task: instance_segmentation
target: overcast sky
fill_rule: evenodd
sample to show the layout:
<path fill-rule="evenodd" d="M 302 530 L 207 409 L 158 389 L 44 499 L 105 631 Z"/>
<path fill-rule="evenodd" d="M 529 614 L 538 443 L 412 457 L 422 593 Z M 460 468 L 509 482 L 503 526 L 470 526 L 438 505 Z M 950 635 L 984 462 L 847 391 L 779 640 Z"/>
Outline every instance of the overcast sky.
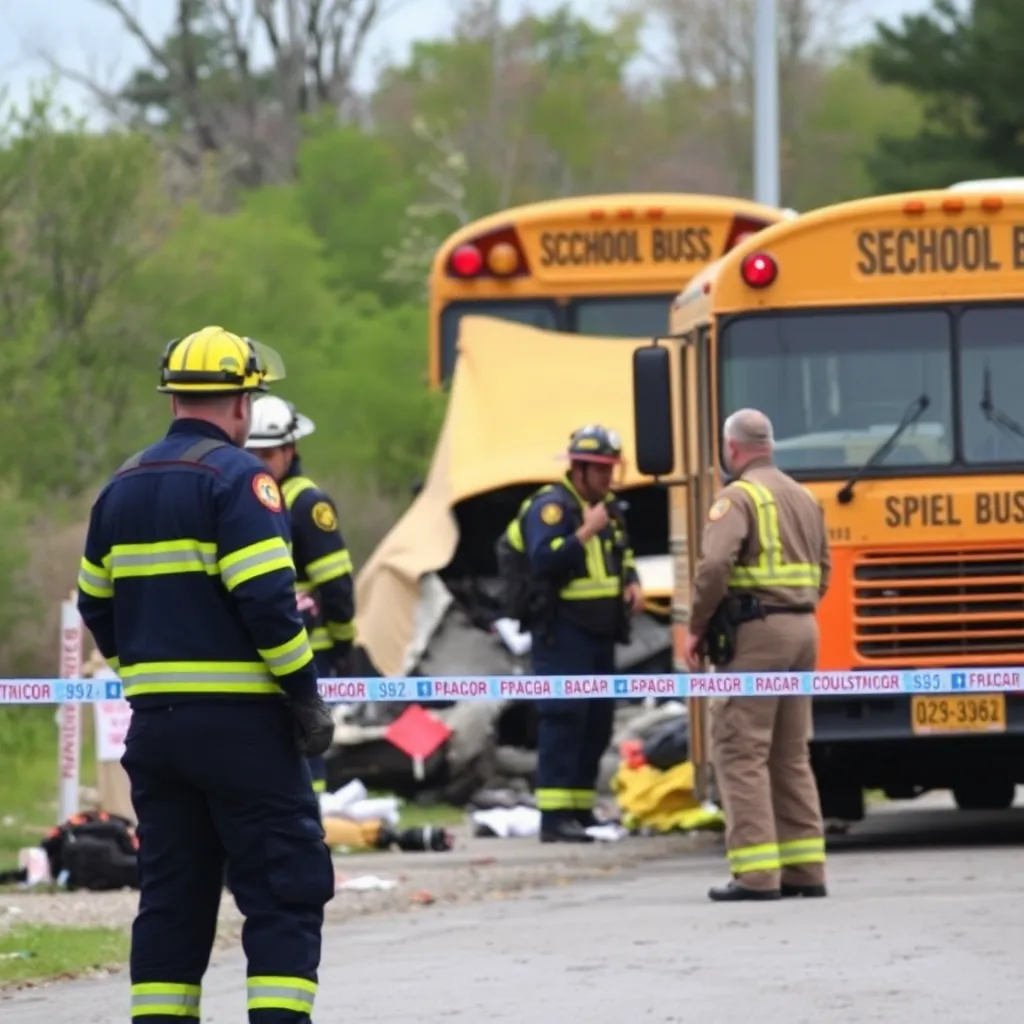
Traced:
<path fill-rule="evenodd" d="M 98 67 L 102 80 L 107 83 L 122 79 L 127 69 L 142 62 L 142 51 L 121 28 L 117 17 L 104 10 L 101 0 L 0 0 L 0 77 L 14 100 L 24 99 L 30 81 L 46 74 L 46 64 L 35 56 L 42 47 L 66 65 L 87 71 Z M 384 7 L 393 11 L 377 28 L 359 70 L 358 81 L 361 86 L 372 84 L 375 68 L 388 57 L 403 57 L 412 41 L 442 34 L 451 25 L 452 0 L 386 0 Z M 866 36 L 874 19 L 891 20 L 906 12 L 920 10 L 930 6 L 929 0 L 850 0 L 850 23 L 855 36 Z M 129 7 L 145 13 L 140 20 L 157 37 L 170 25 L 176 0 L 127 0 Z M 504 0 L 507 19 L 526 9 L 542 11 L 558 7 L 558 0 Z M 84 101 L 82 91 L 65 86 L 63 96 L 77 107 Z M 603 7 L 601 0 L 572 0 L 572 6 L 581 11 Z"/>

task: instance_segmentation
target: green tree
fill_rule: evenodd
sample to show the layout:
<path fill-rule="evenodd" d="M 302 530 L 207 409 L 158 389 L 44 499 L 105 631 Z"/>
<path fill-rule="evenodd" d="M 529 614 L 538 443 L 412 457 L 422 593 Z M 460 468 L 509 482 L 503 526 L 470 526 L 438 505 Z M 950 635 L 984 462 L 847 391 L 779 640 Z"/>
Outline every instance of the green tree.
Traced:
<path fill-rule="evenodd" d="M 407 129 L 410 124 L 424 123 L 432 139 L 443 138 L 447 148 L 462 153 L 466 160 L 465 202 L 472 217 L 519 203 L 554 196 L 634 187 L 643 150 L 634 144 L 645 121 L 644 103 L 627 88 L 626 69 L 639 54 L 639 16 L 624 15 L 606 32 L 563 6 L 546 16 L 527 15 L 507 26 L 497 20 L 490 4 L 470 8 L 453 37 L 415 44 L 408 64 L 384 70 L 373 109 L 383 131 L 405 150 L 408 169 L 437 164 L 438 146 Z M 438 198 L 434 193 L 419 197 L 428 203 Z"/>
<path fill-rule="evenodd" d="M 964 8 L 950 0 L 935 0 L 929 13 L 905 15 L 898 27 L 877 26 L 877 38 L 871 50 L 871 70 L 880 81 L 904 87 L 918 96 L 924 104 L 924 118 L 919 130 L 907 139 L 884 134 L 869 167 L 878 189 L 893 191 L 926 187 L 944 187 L 959 179 L 1017 174 L 1024 163 L 1024 100 L 1020 88 L 1020 70 L 1024 47 L 1024 5 L 1017 0 L 975 0 Z"/>
<path fill-rule="evenodd" d="M 317 433 L 304 444 L 313 473 L 331 476 L 340 472 L 394 494 L 407 494 L 412 479 L 426 467 L 440 421 L 440 399 L 425 389 L 426 339 L 424 311 L 419 307 L 384 309 L 376 296 L 363 293 L 340 300 L 324 244 L 294 211 L 294 195 L 283 188 L 249 192 L 239 210 L 229 216 L 211 217 L 192 204 L 182 216 L 177 229 L 137 277 L 136 288 L 148 306 L 159 311 L 151 321 L 151 335 L 170 337 L 212 322 L 251 335 L 278 349 L 286 361 L 287 377 L 274 391 L 293 401 L 316 421 Z M 174 303 L 160 312 L 158 295 L 173 294 Z"/>
<path fill-rule="evenodd" d="M 354 126 L 327 126 L 311 132 L 303 142 L 298 154 L 298 176 L 294 189 L 299 214 L 323 243 L 323 252 L 330 268 L 329 280 L 339 298 L 360 293 L 376 293 L 386 305 L 395 305 L 411 295 L 407 284 L 389 279 L 389 251 L 401 243 L 405 212 L 414 199 L 416 183 L 410 177 L 392 143 Z"/>
<path fill-rule="evenodd" d="M 88 135 L 79 121 L 54 106 L 44 92 L 23 113 L 11 107 L 0 118 L 0 366 L 7 394 L 0 408 L 0 432 L 5 439 L 5 472 L 18 476 L 27 495 L 75 494 L 94 482 L 139 423 L 130 396 L 141 369 L 152 362 L 153 355 L 140 349 L 126 284 L 160 235 L 160 218 L 166 204 L 158 192 L 159 174 L 155 154 L 145 139 L 122 134 Z"/>
<path fill-rule="evenodd" d="M 870 163 L 879 137 L 885 135 L 893 139 L 905 139 L 919 129 L 922 120 L 921 103 L 912 93 L 898 86 L 884 85 L 871 76 L 867 55 L 862 49 L 848 53 L 823 75 L 816 103 L 793 146 L 793 157 L 806 165 L 795 178 L 789 200 L 796 209 L 807 210 L 830 203 L 874 194 L 875 183 L 870 172 Z"/>

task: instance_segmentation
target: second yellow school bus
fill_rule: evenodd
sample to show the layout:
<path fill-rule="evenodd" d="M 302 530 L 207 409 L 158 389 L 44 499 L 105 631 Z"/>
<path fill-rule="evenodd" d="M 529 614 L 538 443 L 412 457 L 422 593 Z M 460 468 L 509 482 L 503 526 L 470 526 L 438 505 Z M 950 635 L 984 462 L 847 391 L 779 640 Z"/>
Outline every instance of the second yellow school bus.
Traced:
<path fill-rule="evenodd" d="M 990 190 L 917 192 L 842 203 L 769 228 L 745 242 L 693 280 L 671 306 L 676 425 L 661 428 L 681 432 L 690 485 L 671 501 L 671 534 L 679 551 L 698 528 L 721 476 L 719 438 L 724 416 L 741 407 L 761 408 L 775 423 L 777 464 L 809 487 L 825 511 L 833 557 L 832 587 L 819 612 L 822 670 L 920 669 L 921 695 L 822 699 L 815 705 L 815 765 L 826 806 L 838 817 L 860 817 L 863 788 L 881 788 L 896 798 L 951 787 L 961 808 L 1009 806 L 1017 783 L 1024 782 L 1024 695 L 969 691 L 983 681 L 1010 691 L 1024 682 L 1024 374 L 1024 193 L 993 184 Z M 929 668 L 965 668 L 964 694 L 927 695 Z M 688 595 L 677 578 L 677 619 L 684 624 Z M 638 384 L 638 407 L 652 402 Z"/>
<path fill-rule="evenodd" d="M 484 315 L 554 331 L 601 336 L 646 337 L 663 329 L 665 310 L 674 295 L 691 278 L 751 234 L 792 214 L 739 198 L 671 193 L 593 195 L 549 200 L 507 209 L 462 227 L 444 242 L 435 256 L 429 283 L 429 377 L 431 386 L 438 389 L 450 380 L 456 359 L 459 325 L 464 315 Z"/>

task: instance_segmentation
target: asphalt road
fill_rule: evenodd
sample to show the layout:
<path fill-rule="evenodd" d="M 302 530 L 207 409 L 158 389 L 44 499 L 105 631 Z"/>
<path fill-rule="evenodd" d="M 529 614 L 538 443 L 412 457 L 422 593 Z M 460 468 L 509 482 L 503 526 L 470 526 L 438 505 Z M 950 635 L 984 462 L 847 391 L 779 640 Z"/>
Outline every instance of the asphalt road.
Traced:
<path fill-rule="evenodd" d="M 356 1018 L 388 1024 L 421 1024 L 422 1020 L 499 1024 L 553 1024 L 574 1018 L 592 1024 L 701 1021 L 710 1024 L 897 1024 L 1019 1024 L 1024 986 L 1024 960 L 1019 953 L 1024 922 L 1024 808 L 998 814 L 969 814 L 943 809 L 943 797 L 931 797 L 929 805 L 877 812 L 851 836 L 830 843 L 830 899 L 733 906 L 710 904 L 705 889 L 723 878 L 721 856 L 696 853 L 672 862 L 652 862 L 623 874 L 466 906 L 434 906 L 406 914 L 334 925 L 327 931 L 316 1024 Z M 0 1003 L 3 1024 L 126 1024 L 126 978 L 60 984 L 21 994 Z M 234 951 L 222 957 L 207 976 L 203 1020 L 216 1024 L 244 1022 L 243 961 Z"/>

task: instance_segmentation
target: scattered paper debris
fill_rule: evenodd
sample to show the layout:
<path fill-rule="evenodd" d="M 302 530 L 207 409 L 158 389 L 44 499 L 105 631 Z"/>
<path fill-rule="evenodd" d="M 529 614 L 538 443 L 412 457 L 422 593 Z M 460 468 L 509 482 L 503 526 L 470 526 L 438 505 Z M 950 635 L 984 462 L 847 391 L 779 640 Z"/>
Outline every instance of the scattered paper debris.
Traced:
<path fill-rule="evenodd" d="M 332 793 L 321 793 L 320 798 L 321 813 L 325 817 L 342 818 L 359 823 L 378 820 L 383 821 L 393 826 L 398 824 L 400 817 L 400 801 L 394 796 L 369 798 L 366 788 L 361 781 L 356 778 L 340 789 Z"/>
<path fill-rule="evenodd" d="M 475 833 L 479 837 L 516 838 L 526 838 L 538 835 L 540 830 L 540 812 L 535 808 L 520 806 L 509 808 L 495 808 L 473 811 L 471 815 Z"/>
<path fill-rule="evenodd" d="M 394 880 L 386 879 L 371 875 L 367 875 L 336 882 L 336 892 L 345 890 L 362 892 L 377 891 L 387 891 L 396 887 L 398 883 Z"/>
<path fill-rule="evenodd" d="M 607 823 L 588 827 L 585 831 L 590 836 L 597 841 L 602 842 L 613 842 L 618 841 L 629 835 L 628 830 L 622 826 L 616 823 Z"/>

